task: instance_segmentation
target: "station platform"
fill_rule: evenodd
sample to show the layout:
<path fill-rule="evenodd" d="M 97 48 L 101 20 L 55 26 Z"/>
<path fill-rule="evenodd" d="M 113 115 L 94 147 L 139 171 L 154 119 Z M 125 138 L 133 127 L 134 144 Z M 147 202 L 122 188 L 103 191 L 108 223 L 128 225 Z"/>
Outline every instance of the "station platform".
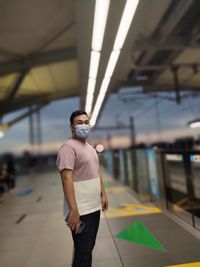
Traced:
<path fill-rule="evenodd" d="M 188 267 L 200 267 L 200 239 L 189 232 L 173 219 L 168 216 L 158 208 L 149 203 L 141 204 L 127 188 L 114 180 L 108 174 L 104 172 L 103 177 L 109 201 L 109 210 L 101 215 L 101 221 L 96 244 L 93 255 L 93 267 L 119 267 L 123 266 L 130 267 L 167 267 L 171 266 Z M 29 176 L 24 176 L 18 177 L 16 191 L 8 194 L 0 200 L 0 267 L 67 267 L 71 266 L 73 250 L 72 238 L 69 230 L 64 222 L 62 213 L 63 199 L 63 192 L 60 178 L 57 171 Z"/>

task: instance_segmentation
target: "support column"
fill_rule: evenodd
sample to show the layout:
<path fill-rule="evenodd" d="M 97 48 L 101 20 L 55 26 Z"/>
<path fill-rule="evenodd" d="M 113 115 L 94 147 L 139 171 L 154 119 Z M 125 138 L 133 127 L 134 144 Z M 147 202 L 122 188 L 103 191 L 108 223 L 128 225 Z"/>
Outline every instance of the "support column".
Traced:
<path fill-rule="evenodd" d="M 38 149 L 39 154 L 41 150 L 42 138 L 41 123 L 41 114 L 39 109 L 37 112 L 37 135 Z"/>
<path fill-rule="evenodd" d="M 29 141 L 31 146 L 31 150 L 33 148 L 34 144 L 34 132 L 33 117 L 32 108 L 30 105 L 29 110 L 30 111 L 29 118 Z"/>

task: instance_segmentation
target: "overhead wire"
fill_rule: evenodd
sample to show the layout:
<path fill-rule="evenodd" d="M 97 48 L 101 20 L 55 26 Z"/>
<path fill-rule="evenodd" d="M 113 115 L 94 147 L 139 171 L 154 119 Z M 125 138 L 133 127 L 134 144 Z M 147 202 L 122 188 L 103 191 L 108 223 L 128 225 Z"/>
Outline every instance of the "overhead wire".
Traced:
<path fill-rule="evenodd" d="M 173 109 L 171 110 L 170 108 L 170 112 L 164 114 L 163 116 L 165 119 L 167 114 L 167 117 L 178 114 L 181 112 L 185 112 L 185 111 L 189 110 L 191 113 L 191 109 L 190 111 L 188 106 L 184 106 L 186 105 L 186 102 L 183 102 L 183 106 L 182 104 L 178 110 L 177 111 L 177 106 Z M 186 109 L 187 107 L 187 110 Z"/>
<path fill-rule="evenodd" d="M 177 114 L 185 110 L 185 106 L 182 106 L 181 104 L 181 109 L 177 110 L 177 105 L 174 107 L 176 108 L 170 109 L 170 112 L 166 113 L 165 109 L 163 112 L 159 113 L 164 115 L 161 117 L 166 117 L 167 114 L 167 117 L 171 115 Z M 143 115 L 145 115 L 146 112 L 154 108 L 155 107 L 155 103 L 152 105 L 151 105 L 146 109 L 140 113 L 136 115 L 135 114 L 135 118 L 137 118 Z M 168 100 L 166 99 L 162 99 L 159 101 Z M 148 113 L 146 114 L 147 116 L 151 114 L 152 113 Z M 184 103 L 183 101 L 182 103 Z"/>
<path fill-rule="evenodd" d="M 155 103 L 152 104 L 145 109 L 139 113 L 135 115 L 134 114 L 134 118 L 137 118 L 142 116 L 142 115 L 155 108 Z M 164 101 L 162 100 L 164 99 L 160 100 L 160 101 Z M 149 112 L 148 115 L 150 114 Z"/>

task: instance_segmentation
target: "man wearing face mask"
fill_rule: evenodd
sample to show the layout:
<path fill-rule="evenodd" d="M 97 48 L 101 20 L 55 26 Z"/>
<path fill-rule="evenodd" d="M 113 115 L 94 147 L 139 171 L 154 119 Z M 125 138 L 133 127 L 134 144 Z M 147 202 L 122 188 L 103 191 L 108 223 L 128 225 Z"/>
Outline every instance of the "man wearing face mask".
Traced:
<path fill-rule="evenodd" d="M 94 247 L 100 219 L 100 210 L 106 210 L 108 207 L 108 202 L 99 169 L 99 163 L 97 154 L 95 150 L 86 140 L 88 138 L 90 130 L 89 121 L 89 117 L 85 111 L 78 110 L 72 113 L 70 118 L 72 137 L 65 142 L 59 149 L 56 165 L 60 173 L 63 187 L 64 197 L 64 215 L 67 225 L 71 230 L 74 243 L 74 250 L 73 267 L 92 267 L 92 251 Z"/>

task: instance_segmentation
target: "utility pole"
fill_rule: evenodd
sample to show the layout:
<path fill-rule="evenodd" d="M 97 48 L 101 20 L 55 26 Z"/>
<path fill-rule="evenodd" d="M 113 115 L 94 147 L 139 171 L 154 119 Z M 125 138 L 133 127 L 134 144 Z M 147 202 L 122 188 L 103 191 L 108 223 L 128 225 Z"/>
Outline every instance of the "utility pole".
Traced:
<path fill-rule="evenodd" d="M 131 146 L 134 146 L 136 142 L 135 137 L 135 132 L 134 117 L 132 116 L 130 116 L 130 132 Z"/>

